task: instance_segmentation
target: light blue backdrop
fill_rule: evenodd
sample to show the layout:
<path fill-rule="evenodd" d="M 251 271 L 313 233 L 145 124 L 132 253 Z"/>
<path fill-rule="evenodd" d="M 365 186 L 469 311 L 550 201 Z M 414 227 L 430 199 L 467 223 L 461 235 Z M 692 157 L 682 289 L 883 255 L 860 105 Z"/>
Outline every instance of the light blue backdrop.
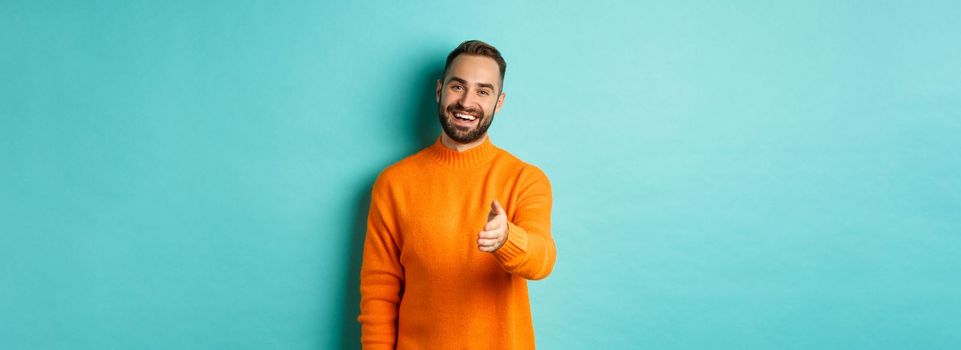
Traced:
<path fill-rule="evenodd" d="M 491 131 L 493 142 L 545 170 L 554 185 L 554 231 L 559 255 L 553 276 L 530 285 L 537 338 L 542 349 L 961 349 L 961 7 L 954 1 L 643 2 L 627 1 L 496 2 L 152 1 L 4 1 L 0 12 L 0 349 L 331 349 L 356 347 L 357 275 L 369 187 L 380 169 L 430 143 L 439 134 L 431 91 L 447 52 L 463 40 L 477 38 L 497 45 L 507 58 L 506 102 Z"/>

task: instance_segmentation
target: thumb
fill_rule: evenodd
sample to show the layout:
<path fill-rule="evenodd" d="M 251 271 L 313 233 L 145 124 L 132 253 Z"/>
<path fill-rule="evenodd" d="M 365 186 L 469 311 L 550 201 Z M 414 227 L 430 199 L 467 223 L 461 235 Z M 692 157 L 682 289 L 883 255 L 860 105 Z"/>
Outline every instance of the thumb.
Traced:
<path fill-rule="evenodd" d="M 504 210 L 496 199 L 492 201 L 491 206 L 491 212 L 495 215 L 499 215 L 506 214 Z"/>

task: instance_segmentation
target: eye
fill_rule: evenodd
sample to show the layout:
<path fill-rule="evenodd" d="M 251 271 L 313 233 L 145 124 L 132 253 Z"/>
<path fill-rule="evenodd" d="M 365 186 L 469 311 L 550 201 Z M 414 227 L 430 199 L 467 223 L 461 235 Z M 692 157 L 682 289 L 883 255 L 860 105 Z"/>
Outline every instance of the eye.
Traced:
<path fill-rule="evenodd" d="M 463 86 L 459 85 L 453 85 L 452 84 L 451 89 L 455 91 L 459 91 L 463 90 Z"/>
<path fill-rule="evenodd" d="M 484 95 L 482 96 L 487 96 L 491 94 L 486 90 L 482 90 L 478 92 L 480 93 L 478 94 Z"/>

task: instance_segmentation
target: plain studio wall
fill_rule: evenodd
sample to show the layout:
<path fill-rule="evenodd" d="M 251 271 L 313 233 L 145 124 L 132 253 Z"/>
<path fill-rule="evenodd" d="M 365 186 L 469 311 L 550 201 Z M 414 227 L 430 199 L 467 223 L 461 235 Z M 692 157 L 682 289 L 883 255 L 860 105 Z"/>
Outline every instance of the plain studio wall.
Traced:
<path fill-rule="evenodd" d="M 961 31 L 961 6 L 955 1 L 640 2 L 636 1 L 484 2 L 334 1 L 4 1 L 0 5 L 0 349 L 358 349 L 358 272 L 370 186 L 380 169 L 429 144 L 439 135 L 433 89 L 447 53 L 464 39 L 482 39 L 499 47 L 507 58 L 506 101 L 491 130 L 492 142 L 545 170 L 554 188 L 553 234 L 559 251 L 555 270 L 548 279 L 530 283 L 537 341 L 542 349 L 961 349 Z"/>

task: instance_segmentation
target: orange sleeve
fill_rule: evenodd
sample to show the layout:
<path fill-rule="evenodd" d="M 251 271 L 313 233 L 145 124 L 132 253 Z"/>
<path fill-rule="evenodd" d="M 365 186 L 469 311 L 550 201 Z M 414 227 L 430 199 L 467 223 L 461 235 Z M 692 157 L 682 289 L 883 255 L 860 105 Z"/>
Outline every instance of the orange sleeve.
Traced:
<path fill-rule="evenodd" d="M 404 279 L 404 271 L 399 259 L 400 243 L 393 213 L 389 204 L 391 197 L 387 186 L 381 176 L 376 180 L 372 190 L 360 277 L 360 313 L 358 320 L 361 324 L 361 340 L 364 349 L 394 349 L 397 337 L 397 327 L 398 313 Z"/>
<path fill-rule="evenodd" d="M 515 208 L 505 208 L 509 214 L 508 237 L 504 245 L 493 253 L 495 257 L 507 271 L 527 279 L 534 280 L 546 278 L 552 271 L 556 256 L 556 247 L 551 235 L 550 223 L 551 219 L 552 196 L 550 183 L 546 175 L 539 169 L 530 165 L 525 171 L 529 171 L 528 176 L 522 176 L 521 191 L 515 203 Z"/>

